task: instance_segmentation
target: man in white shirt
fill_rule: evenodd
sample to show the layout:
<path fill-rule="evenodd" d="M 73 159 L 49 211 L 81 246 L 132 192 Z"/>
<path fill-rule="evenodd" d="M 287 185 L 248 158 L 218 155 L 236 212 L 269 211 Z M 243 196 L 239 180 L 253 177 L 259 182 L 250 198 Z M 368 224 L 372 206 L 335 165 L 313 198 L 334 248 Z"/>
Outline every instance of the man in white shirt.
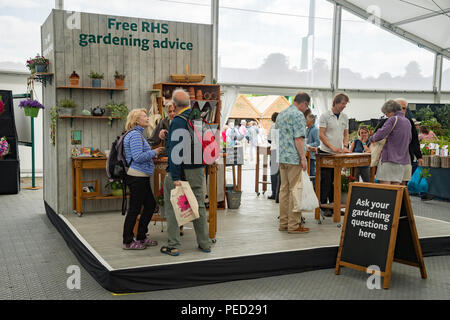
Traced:
<path fill-rule="evenodd" d="M 335 96 L 333 100 L 333 104 L 332 108 L 320 116 L 319 121 L 319 136 L 320 142 L 319 153 L 328 153 L 332 154 L 341 153 L 349 153 L 348 145 L 349 141 L 349 123 L 347 115 L 343 113 L 343 111 L 349 101 L 349 97 L 345 94 L 341 93 Z M 332 203 L 334 200 L 334 168 L 321 168 L 320 191 L 320 200 L 321 204 Z M 332 209 L 324 209 L 324 216 L 332 217 Z"/>

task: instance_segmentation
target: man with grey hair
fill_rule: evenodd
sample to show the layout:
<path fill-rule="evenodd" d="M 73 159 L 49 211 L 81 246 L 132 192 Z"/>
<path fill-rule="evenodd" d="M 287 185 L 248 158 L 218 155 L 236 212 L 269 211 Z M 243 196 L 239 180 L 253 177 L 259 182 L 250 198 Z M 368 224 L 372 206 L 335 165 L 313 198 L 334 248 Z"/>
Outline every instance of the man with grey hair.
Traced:
<path fill-rule="evenodd" d="M 167 223 L 168 245 L 161 248 L 161 252 L 173 256 L 177 256 L 180 254 L 179 249 L 181 245 L 178 225 L 170 199 L 171 190 L 178 186 L 181 186 L 181 180 L 188 182 L 198 202 L 199 214 L 199 218 L 193 221 L 194 228 L 199 249 L 207 253 L 211 251 L 210 246 L 204 199 L 204 188 L 203 181 L 205 178 L 204 164 L 186 163 L 184 159 L 193 159 L 190 155 L 183 157 L 183 152 L 187 150 L 194 152 L 191 147 L 190 137 L 187 120 L 191 112 L 189 95 L 184 89 L 176 89 L 172 95 L 172 99 L 176 108 L 176 115 L 170 124 L 167 141 L 168 159 L 168 164 L 164 184 L 164 207 Z M 185 134 L 178 136 L 178 133 L 183 133 L 184 129 Z M 183 148 L 179 149 L 179 144 L 182 144 Z M 177 130 L 177 134 L 173 133 Z M 183 159 L 180 164 L 180 159 Z M 177 145 L 178 147 L 174 150 Z"/>

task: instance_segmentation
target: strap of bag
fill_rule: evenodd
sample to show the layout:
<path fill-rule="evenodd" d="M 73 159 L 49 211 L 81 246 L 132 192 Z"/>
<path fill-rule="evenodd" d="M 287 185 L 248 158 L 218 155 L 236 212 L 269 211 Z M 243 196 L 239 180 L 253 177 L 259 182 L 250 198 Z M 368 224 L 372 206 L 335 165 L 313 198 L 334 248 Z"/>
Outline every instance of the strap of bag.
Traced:
<path fill-rule="evenodd" d="M 398 118 L 399 117 L 395 116 L 395 121 L 393 126 L 388 134 L 385 138 L 386 140 L 388 137 L 391 133 L 395 127 L 397 122 Z"/>
<path fill-rule="evenodd" d="M 126 197 L 126 177 L 122 182 L 122 191 L 123 195 L 122 200 L 122 215 L 125 215 L 127 210 L 127 202 L 128 204 Z"/>

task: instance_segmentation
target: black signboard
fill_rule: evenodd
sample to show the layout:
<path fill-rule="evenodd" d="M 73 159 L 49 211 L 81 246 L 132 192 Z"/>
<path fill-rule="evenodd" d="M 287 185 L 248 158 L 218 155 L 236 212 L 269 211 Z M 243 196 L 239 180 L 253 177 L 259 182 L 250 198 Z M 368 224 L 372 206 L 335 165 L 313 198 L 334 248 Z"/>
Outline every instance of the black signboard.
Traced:
<path fill-rule="evenodd" d="M 17 194 L 20 190 L 20 171 L 18 149 L 18 141 L 14 118 L 13 96 L 12 91 L 6 90 L 0 90 L 1 101 L 4 103 L 4 112 L 0 114 L 0 138 L 5 137 L 9 145 L 9 153 L 4 158 L 0 160 L 0 194 Z"/>
<path fill-rule="evenodd" d="M 383 288 L 389 288 L 390 277 L 393 261 L 419 267 L 423 278 L 426 278 L 426 273 L 409 197 L 406 187 L 402 186 L 387 185 L 368 183 L 353 183 L 349 189 L 349 201 L 346 210 L 339 251 L 336 266 L 336 274 L 339 274 L 341 265 L 363 271 L 376 266 L 384 278 Z"/>

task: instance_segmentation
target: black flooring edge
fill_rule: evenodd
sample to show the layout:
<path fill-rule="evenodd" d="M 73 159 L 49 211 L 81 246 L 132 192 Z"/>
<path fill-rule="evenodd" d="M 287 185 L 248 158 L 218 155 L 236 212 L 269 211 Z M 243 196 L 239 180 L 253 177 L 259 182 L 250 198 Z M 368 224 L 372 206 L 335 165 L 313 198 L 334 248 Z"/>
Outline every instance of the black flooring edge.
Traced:
<path fill-rule="evenodd" d="M 47 215 L 52 223 L 61 234 L 70 248 L 82 265 L 103 288 L 115 293 L 125 293 L 172 289 L 204 285 L 223 282 L 283 275 L 323 269 L 334 268 L 338 251 L 338 246 L 249 256 L 167 265 L 143 267 L 109 271 L 102 264 L 76 236 L 63 220 L 59 218 L 52 208 L 45 203 Z M 423 256 L 450 255 L 450 237 L 440 237 L 438 238 L 428 238 L 420 239 Z M 177 262 L 177 258 L 173 256 L 174 262 Z"/>

